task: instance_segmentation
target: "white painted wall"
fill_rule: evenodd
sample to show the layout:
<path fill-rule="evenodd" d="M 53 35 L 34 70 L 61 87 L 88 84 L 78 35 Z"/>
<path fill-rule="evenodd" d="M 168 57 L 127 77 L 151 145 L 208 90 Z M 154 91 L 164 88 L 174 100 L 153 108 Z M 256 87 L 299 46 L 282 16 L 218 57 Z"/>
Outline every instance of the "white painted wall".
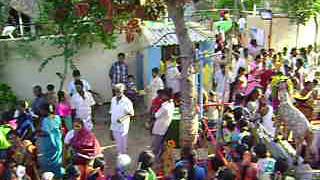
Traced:
<path fill-rule="evenodd" d="M 82 73 L 83 78 L 87 79 L 91 85 L 93 89 L 102 95 L 105 101 L 109 101 L 111 97 L 110 80 L 108 76 L 108 72 L 113 62 L 116 62 L 118 52 L 123 52 L 127 54 L 127 62 L 129 66 L 129 73 L 135 75 L 136 75 L 136 66 L 135 53 L 139 50 L 143 51 L 143 47 L 147 46 L 145 40 L 141 39 L 136 40 L 136 42 L 129 44 L 125 41 L 125 38 L 122 34 L 119 38 L 117 48 L 113 50 L 107 50 L 103 48 L 103 45 L 99 44 L 95 44 L 93 48 L 83 48 L 75 58 L 75 63 Z M 24 60 L 20 59 L 13 53 L 13 55 L 9 57 L 9 61 L 5 63 L 5 66 L 1 68 L 1 74 L 0 81 L 8 83 L 12 87 L 14 92 L 18 95 L 19 98 L 28 99 L 33 99 L 32 90 L 32 86 L 37 85 L 41 85 L 44 89 L 49 82 L 59 87 L 59 80 L 55 74 L 57 72 L 63 72 L 63 62 L 62 58 L 51 61 L 41 73 L 37 71 L 41 62 L 41 58 L 39 59 Z M 48 45 L 48 43 L 44 45 L 38 42 L 34 45 L 42 58 L 44 58 L 56 53 L 57 49 Z M 71 71 L 66 81 L 69 82 L 71 79 Z M 147 58 L 143 61 L 147 64 Z"/>
<path fill-rule="evenodd" d="M 284 18 L 274 17 L 273 21 L 272 30 L 272 40 L 271 45 L 272 47 L 277 49 L 281 49 L 286 46 L 287 47 L 291 48 L 296 47 L 305 47 L 311 44 L 313 45 L 315 36 L 315 25 L 313 19 L 312 19 L 308 22 L 307 22 L 305 26 L 300 25 L 299 32 L 298 44 L 296 46 L 296 43 L 297 25 L 289 19 L 288 18 Z M 268 38 L 270 27 L 270 21 L 266 21 L 261 19 L 260 16 L 249 16 L 247 19 L 247 26 L 249 30 L 252 27 L 256 27 L 265 31 L 265 32 L 266 48 L 268 44 Z M 319 41 L 319 36 L 318 38 L 318 43 Z"/>

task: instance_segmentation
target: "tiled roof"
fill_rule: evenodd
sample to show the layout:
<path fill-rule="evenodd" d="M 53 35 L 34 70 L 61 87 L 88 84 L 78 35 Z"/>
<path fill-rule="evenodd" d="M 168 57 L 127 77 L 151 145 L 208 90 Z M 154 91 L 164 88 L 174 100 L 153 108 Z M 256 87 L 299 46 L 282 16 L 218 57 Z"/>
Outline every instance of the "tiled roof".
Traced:
<path fill-rule="evenodd" d="M 175 28 L 173 23 L 152 22 L 148 21 L 143 23 L 142 27 L 144 35 L 145 35 L 149 42 L 151 46 L 163 46 L 174 45 L 178 44 L 177 36 L 176 36 L 175 32 Z M 188 31 L 190 37 L 192 42 L 199 42 L 208 40 L 210 38 L 208 34 L 204 31 L 199 29 L 203 28 L 197 23 L 187 23 Z"/>

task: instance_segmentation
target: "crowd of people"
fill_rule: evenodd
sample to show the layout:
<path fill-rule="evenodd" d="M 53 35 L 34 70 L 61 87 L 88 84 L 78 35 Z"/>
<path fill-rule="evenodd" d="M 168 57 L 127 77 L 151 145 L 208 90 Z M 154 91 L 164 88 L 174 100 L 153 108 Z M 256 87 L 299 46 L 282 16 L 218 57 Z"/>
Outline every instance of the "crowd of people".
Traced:
<path fill-rule="evenodd" d="M 218 55 L 213 60 L 213 88 L 204 93 L 205 117 L 201 124 L 203 137 L 211 142 L 214 149 L 214 156 L 209 156 L 207 165 L 198 163 L 196 151 L 189 147 L 182 147 L 181 156 L 166 179 L 175 180 L 196 180 L 215 179 L 232 180 L 281 179 L 289 168 L 287 160 L 277 158 L 259 136 L 258 128 L 263 127 L 265 133 L 274 141 L 287 140 L 295 147 L 298 157 L 304 157 L 304 163 L 319 164 L 319 149 L 314 145 L 316 140 L 312 130 L 312 121 L 318 118 L 319 113 L 317 108 L 319 87 L 318 74 L 319 57 L 311 45 L 302 49 L 292 48 L 290 54 L 287 47 L 280 50 L 261 48 L 253 38 L 247 47 L 237 44 L 228 49 L 222 36 L 217 35 L 215 50 Z M 96 104 L 95 97 L 97 93 L 92 90 L 89 82 L 82 78 L 79 70 L 73 70 L 73 80 L 69 83 L 67 91 L 56 91 L 54 85 L 48 84 L 44 93 L 41 86 L 33 86 L 35 98 L 30 107 L 27 101 L 19 101 L 14 111 L 7 111 L 1 116 L 0 135 L 0 179 L 10 180 L 17 179 L 65 179 L 96 180 L 108 179 L 121 180 L 127 179 L 138 180 L 154 180 L 159 179 L 153 165 L 162 163 L 162 156 L 165 150 L 165 140 L 176 109 L 180 103 L 181 88 L 180 83 L 181 75 L 180 60 L 169 57 L 163 61 L 160 67 L 152 69 L 152 80 L 146 88 L 148 118 L 144 119 L 146 127 L 151 132 L 151 150 L 143 150 L 138 159 L 137 167 L 134 173 L 130 173 L 132 161 L 128 153 L 127 143 L 131 118 L 135 116 L 134 105 L 139 97 L 133 74 L 129 75 L 124 53 L 118 53 L 118 60 L 112 66 L 109 72 L 113 97 L 110 106 L 110 138 L 116 142 L 117 153 L 117 165 L 113 175 L 107 176 L 104 172 L 105 166 L 103 148 L 94 133 L 93 113 Z M 228 56 L 228 51 L 232 51 L 232 57 Z"/>

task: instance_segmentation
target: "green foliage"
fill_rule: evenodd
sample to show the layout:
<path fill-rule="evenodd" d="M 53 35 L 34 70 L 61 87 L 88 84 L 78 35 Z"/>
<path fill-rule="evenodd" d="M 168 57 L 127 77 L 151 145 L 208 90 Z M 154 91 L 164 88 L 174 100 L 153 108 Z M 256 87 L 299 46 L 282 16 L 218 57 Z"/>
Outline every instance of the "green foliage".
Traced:
<path fill-rule="evenodd" d="M 233 9 L 234 7 L 234 2 L 236 1 L 232 0 L 217 0 L 216 4 L 216 8 L 220 9 L 222 8 Z M 246 9 L 246 10 L 250 10 L 249 11 L 253 10 L 254 4 L 255 4 L 259 5 L 258 4 L 262 3 L 262 0 L 243 0 L 243 2 L 242 2 Z M 239 3 L 237 7 L 241 9 L 239 10 L 244 10 L 240 8 L 242 7 Z M 239 0 L 238 2 L 240 2 Z"/>
<path fill-rule="evenodd" d="M 299 24 L 303 24 L 304 25 L 307 21 L 318 13 L 320 9 L 319 0 L 283 0 L 282 3 L 282 10 L 284 10 L 288 14 L 291 19 L 295 21 Z"/>
<path fill-rule="evenodd" d="M 0 83 L 0 110 L 7 110 L 11 108 L 15 105 L 17 101 L 17 97 L 16 96 L 12 90 L 11 87 L 6 84 L 2 83 Z"/>
<path fill-rule="evenodd" d="M 9 15 L 9 9 L 10 9 L 8 4 L 4 4 L 0 2 L 0 27 L 1 29 L 6 22 L 7 22 Z"/>
<path fill-rule="evenodd" d="M 82 46 L 93 47 L 93 44 L 97 42 L 104 44 L 106 50 L 115 48 L 117 37 L 119 33 L 115 32 L 116 27 L 123 27 L 126 22 L 130 19 L 131 14 L 125 13 L 117 14 L 117 16 L 112 16 L 112 11 L 108 12 L 110 9 L 104 0 L 92 0 L 88 1 L 76 0 L 43 0 L 40 4 L 40 15 L 39 22 L 49 22 L 45 26 L 41 26 L 42 31 L 51 34 L 56 34 L 56 37 L 48 37 L 46 41 L 49 41 L 51 46 L 57 47 L 60 51 L 42 60 L 39 71 L 43 70 L 49 62 L 63 56 L 64 66 L 65 66 L 61 77 L 59 76 L 61 80 L 61 89 L 69 67 L 73 69 L 75 68 L 73 58 L 78 52 Z"/>

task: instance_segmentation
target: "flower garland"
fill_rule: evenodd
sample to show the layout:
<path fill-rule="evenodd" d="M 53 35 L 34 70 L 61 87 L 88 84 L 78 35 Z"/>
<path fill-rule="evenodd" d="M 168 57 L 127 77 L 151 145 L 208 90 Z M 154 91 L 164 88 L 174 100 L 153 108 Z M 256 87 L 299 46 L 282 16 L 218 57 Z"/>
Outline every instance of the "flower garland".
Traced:
<path fill-rule="evenodd" d="M 290 80 L 288 76 L 281 75 L 277 75 L 273 77 L 271 82 L 272 92 L 272 96 L 273 98 L 277 98 L 277 94 L 279 85 L 284 82 L 286 82 L 288 86 L 288 90 L 289 94 L 292 94 L 293 90 L 294 90 L 292 81 Z"/>

